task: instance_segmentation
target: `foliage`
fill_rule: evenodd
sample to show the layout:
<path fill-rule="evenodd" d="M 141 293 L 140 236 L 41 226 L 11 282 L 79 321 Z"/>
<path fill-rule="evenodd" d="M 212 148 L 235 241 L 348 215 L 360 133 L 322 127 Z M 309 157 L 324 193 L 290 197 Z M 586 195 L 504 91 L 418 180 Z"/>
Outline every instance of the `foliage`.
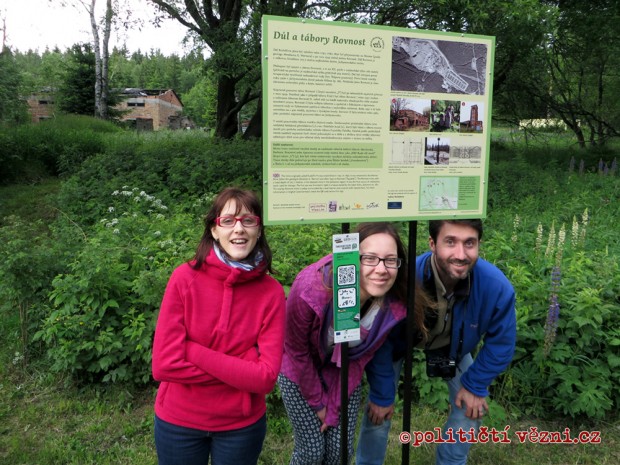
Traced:
<path fill-rule="evenodd" d="M 72 46 L 69 52 L 69 64 L 67 69 L 65 78 L 58 90 L 57 99 L 58 110 L 69 113 L 94 116 L 95 112 L 95 96 L 94 92 L 95 84 L 95 56 L 89 44 L 79 44 Z"/>
<path fill-rule="evenodd" d="M 16 216 L 12 215 L 2 219 L 0 230 L 0 261 L 2 265 L 0 269 L 0 308 L 11 314 L 10 310 L 15 310 L 18 318 L 17 338 L 10 338 L 8 344 L 23 363 L 27 363 L 30 357 L 30 352 L 35 351 L 35 347 L 31 346 L 31 336 L 37 328 L 40 320 L 44 315 L 38 311 L 36 307 L 38 303 L 45 299 L 49 288 L 49 276 L 54 276 L 61 267 L 58 254 L 60 250 L 49 246 L 45 232 L 45 227 L 41 219 L 33 222 L 27 222 Z"/>
<path fill-rule="evenodd" d="M 331 242 L 331 235 L 340 233 L 340 225 L 318 224 L 314 225 L 273 226 L 268 228 L 268 240 L 273 253 L 273 266 L 276 273 L 274 277 L 285 286 L 290 286 L 296 276 L 303 268 L 331 252 L 328 246 Z"/>
<path fill-rule="evenodd" d="M 69 372 L 84 381 L 127 381 L 145 383 L 150 380 L 150 347 L 156 313 L 168 278 L 174 267 L 191 257 L 192 248 L 198 234 L 187 215 L 171 213 L 161 200 L 135 188 L 124 187 L 112 193 L 107 214 L 94 229 L 65 272 L 56 276 L 49 294 L 50 310 L 41 330 L 34 336 L 47 344 L 52 371 Z"/>
<path fill-rule="evenodd" d="M 194 122 L 200 126 L 214 128 L 216 120 L 215 116 L 216 100 L 216 94 L 214 84 L 212 78 L 204 76 L 187 92 L 183 98 L 184 106 L 184 113 Z"/>
<path fill-rule="evenodd" d="M 494 212 L 487 221 L 489 233 L 482 247 L 485 257 L 501 267 L 512 282 L 517 292 L 518 332 L 519 336 L 517 353 L 511 367 L 496 386 L 496 394 L 515 411 L 539 416 L 559 414 L 575 417 L 601 418 L 619 409 L 617 366 L 620 359 L 620 339 L 616 329 L 620 323 L 617 312 L 620 283 L 618 265 L 619 241 L 609 230 L 620 210 L 617 201 L 619 188 L 614 176 L 602 176 L 593 167 L 581 174 L 551 167 L 528 172 L 528 186 L 519 186 L 520 181 L 513 177 L 499 182 L 507 195 L 494 197 Z M 513 173 L 529 166 L 522 160 L 510 160 Z"/>
<path fill-rule="evenodd" d="M 193 200 L 207 194 L 217 192 L 230 183 L 258 190 L 261 170 L 260 146 L 259 142 L 245 143 L 238 141 L 217 141 L 200 131 L 164 132 L 148 134 L 122 133 L 108 139 L 105 153 L 89 158 L 63 186 L 59 200 L 62 209 L 89 225 L 97 221 L 102 203 L 106 202 L 108 195 L 120 185 L 145 185 L 153 195 L 160 197 L 166 204 L 173 199 L 182 205 L 193 204 Z"/>
<path fill-rule="evenodd" d="M 27 115 L 25 103 L 20 98 L 20 93 L 21 77 L 13 55 L 10 50 L 7 48 L 0 51 L 0 126 L 11 125 L 27 121 Z"/>
<path fill-rule="evenodd" d="M 71 115 L 63 115 L 40 124 L 32 125 L 24 125 L 10 129 L 0 129 L 0 163 L 3 167 L 0 176 L 0 184 L 20 182 L 27 182 L 40 179 L 48 176 L 67 175 L 78 169 L 84 160 L 105 150 L 105 144 L 103 134 L 120 130 L 110 123 L 83 116 Z"/>

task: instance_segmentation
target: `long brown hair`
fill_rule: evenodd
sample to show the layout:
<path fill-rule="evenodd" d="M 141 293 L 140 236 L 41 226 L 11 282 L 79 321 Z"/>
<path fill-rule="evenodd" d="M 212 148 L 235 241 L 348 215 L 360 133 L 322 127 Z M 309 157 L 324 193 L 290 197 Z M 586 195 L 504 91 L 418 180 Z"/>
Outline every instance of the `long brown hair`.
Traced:
<path fill-rule="evenodd" d="M 210 209 L 204 219 L 204 224 L 205 228 L 201 239 L 198 245 L 194 259 L 195 260 L 194 269 L 200 269 L 204 263 L 213 246 L 215 239 L 212 234 L 212 229 L 216 224 L 216 219 L 229 201 L 234 201 L 236 207 L 235 216 L 244 208 L 252 214 L 260 217 L 261 221 L 259 226 L 260 232 L 256 246 L 249 256 L 253 256 L 260 251 L 263 255 L 262 266 L 268 272 L 273 273 L 272 266 L 272 253 L 267 241 L 262 220 L 262 209 L 261 204 L 254 192 L 234 187 L 229 187 L 224 189 L 216 196 Z"/>
<path fill-rule="evenodd" d="M 392 223 L 386 222 L 373 222 L 371 223 L 361 223 L 355 228 L 355 232 L 359 232 L 359 240 L 360 244 L 367 238 L 375 234 L 385 233 L 392 237 L 396 242 L 398 258 L 401 258 L 401 265 L 398 269 L 396 279 L 393 286 L 387 293 L 407 306 L 408 267 L 407 262 L 407 251 L 405 246 L 402 241 L 398 232 Z M 433 301 L 424 290 L 420 282 L 416 278 L 415 289 L 415 301 L 413 310 L 414 314 L 414 321 L 417 328 L 421 333 L 423 340 L 427 340 L 428 332 L 424 321 L 425 309 L 435 308 Z"/>

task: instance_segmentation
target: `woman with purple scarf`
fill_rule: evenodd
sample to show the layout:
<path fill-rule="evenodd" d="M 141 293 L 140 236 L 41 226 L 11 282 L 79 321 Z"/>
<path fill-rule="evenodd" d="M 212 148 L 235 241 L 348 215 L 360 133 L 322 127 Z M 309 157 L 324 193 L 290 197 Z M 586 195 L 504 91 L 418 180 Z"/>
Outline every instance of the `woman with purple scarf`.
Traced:
<path fill-rule="evenodd" d="M 334 344 L 332 269 L 332 256 L 328 255 L 300 272 L 293 283 L 287 302 L 285 343 L 282 366 L 278 381 L 284 404 L 294 430 L 294 447 L 290 465 L 337 465 L 340 459 L 340 344 Z M 360 247 L 360 321 L 361 340 L 349 343 L 349 361 L 348 384 L 349 404 L 348 457 L 352 456 L 355 429 L 361 398 L 361 384 L 364 368 L 398 322 L 406 317 L 407 268 L 405 248 L 395 228 L 389 223 L 361 223 L 355 231 L 359 233 Z M 421 288 L 417 285 L 414 319 L 418 328 L 424 329 L 424 310 L 427 300 Z M 393 411 L 377 411 L 372 412 L 390 418 Z"/>

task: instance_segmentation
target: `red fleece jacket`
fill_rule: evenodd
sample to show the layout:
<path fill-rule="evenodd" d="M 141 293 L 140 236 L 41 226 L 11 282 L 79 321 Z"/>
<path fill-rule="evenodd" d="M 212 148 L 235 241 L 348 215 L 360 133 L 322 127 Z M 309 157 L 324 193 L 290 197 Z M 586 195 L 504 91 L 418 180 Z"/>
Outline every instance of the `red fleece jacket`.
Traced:
<path fill-rule="evenodd" d="M 174 271 L 168 283 L 161 306 L 154 338 L 152 366 L 154 379 L 161 381 L 155 404 L 155 413 L 162 420 L 181 426 L 210 431 L 226 431 L 245 427 L 256 422 L 266 412 L 265 395 L 273 389 L 281 363 L 284 333 L 285 299 L 282 287 L 275 279 L 258 270 L 247 271 L 231 267 L 221 262 L 212 251 L 201 270 L 193 270 L 189 264 L 183 264 Z"/>

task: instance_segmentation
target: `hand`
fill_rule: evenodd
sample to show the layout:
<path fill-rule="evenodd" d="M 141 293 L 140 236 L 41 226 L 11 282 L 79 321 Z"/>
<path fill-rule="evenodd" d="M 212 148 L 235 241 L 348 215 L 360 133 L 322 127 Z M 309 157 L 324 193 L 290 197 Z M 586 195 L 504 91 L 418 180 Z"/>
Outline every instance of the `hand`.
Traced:
<path fill-rule="evenodd" d="M 471 419 L 481 419 L 488 410 L 489 409 L 485 398 L 477 396 L 462 387 L 457 394 L 455 400 L 455 405 L 461 409 L 464 401 L 466 410 L 465 415 Z"/>
<path fill-rule="evenodd" d="M 392 404 L 386 407 L 382 407 L 377 405 L 370 401 L 369 400 L 367 411 L 368 416 L 371 422 L 375 425 L 381 425 L 385 420 L 389 420 L 392 418 L 394 411 L 394 405 Z"/>
<path fill-rule="evenodd" d="M 323 407 L 322 409 L 316 412 L 316 413 L 318 417 L 321 422 L 320 431 L 322 433 L 326 431 L 328 427 L 328 426 L 325 422 L 326 411 L 326 407 Z"/>

